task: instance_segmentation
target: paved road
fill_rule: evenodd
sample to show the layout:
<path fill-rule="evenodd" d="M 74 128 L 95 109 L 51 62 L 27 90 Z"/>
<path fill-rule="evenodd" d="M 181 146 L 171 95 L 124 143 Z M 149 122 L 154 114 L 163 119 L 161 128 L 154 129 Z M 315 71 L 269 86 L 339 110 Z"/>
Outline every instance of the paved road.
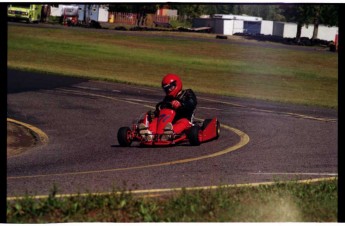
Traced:
<path fill-rule="evenodd" d="M 28 193 L 34 195 L 47 195 L 55 183 L 60 193 L 93 192 L 107 192 L 126 183 L 127 188 L 138 189 L 172 188 L 229 184 L 264 182 L 280 179 L 304 179 L 326 177 L 337 175 L 337 129 L 338 125 L 337 112 L 333 110 L 265 102 L 211 95 L 197 94 L 199 103 L 196 116 L 203 119 L 217 116 L 223 125 L 221 135 L 218 140 L 206 143 L 198 147 L 192 147 L 187 144 L 174 147 L 160 148 L 141 148 L 135 145 L 128 148 L 119 147 L 116 138 L 118 127 L 131 125 L 132 121 L 163 98 L 162 89 L 93 81 L 78 78 L 62 77 L 9 70 L 8 77 L 8 117 L 28 123 L 41 129 L 49 136 L 49 142 L 45 145 L 39 146 L 18 156 L 8 158 L 7 181 L 8 196 L 19 196 Z"/>

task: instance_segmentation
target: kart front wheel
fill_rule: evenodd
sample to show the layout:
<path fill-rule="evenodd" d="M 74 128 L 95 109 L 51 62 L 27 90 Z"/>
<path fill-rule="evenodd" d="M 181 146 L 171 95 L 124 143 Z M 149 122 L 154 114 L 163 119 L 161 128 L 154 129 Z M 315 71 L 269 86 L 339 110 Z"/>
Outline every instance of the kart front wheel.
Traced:
<path fill-rule="evenodd" d="M 120 145 L 120 146 L 125 147 L 129 147 L 131 145 L 132 141 L 131 131 L 129 127 L 122 127 L 118 130 L 117 137 L 118 141 Z"/>
<path fill-rule="evenodd" d="M 192 126 L 188 134 L 188 138 L 191 145 L 194 146 L 199 146 L 200 144 L 199 135 L 200 127 L 198 126 Z"/>

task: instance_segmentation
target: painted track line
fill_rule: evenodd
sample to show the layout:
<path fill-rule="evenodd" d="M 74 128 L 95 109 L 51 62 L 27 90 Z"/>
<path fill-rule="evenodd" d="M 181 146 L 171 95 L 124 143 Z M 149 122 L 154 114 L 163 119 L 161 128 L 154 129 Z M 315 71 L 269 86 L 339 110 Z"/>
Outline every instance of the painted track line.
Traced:
<path fill-rule="evenodd" d="M 221 125 L 221 127 L 234 132 L 241 137 L 240 142 L 233 146 L 219 152 L 208 155 L 192 158 L 187 159 L 168 162 L 149 165 L 143 166 L 131 167 L 119 169 L 113 169 L 97 171 L 80 172 L 72 173 L 59 174 L 41 175 L 32 176 L 14 177 L 9 177 L 8 179 L 30 178 L 35 177 L 43 177 L 56 175 L 60 176 L 65 175 L 71 175 L 91 173 L 99 173 L 103 172 L 116 171 L 154 167 L 170 165 L 174 164 L 185 163 L 219 156 L 241 148 L 249 142 L 249 136 L 241 131 L 226 125 Z M 158 193 L 162 193 L 186 190 L 214 189 L 222 187 L 226 188 L 235 187 L 255 186 L 266 185 L 271 185 L 277 182 L 265 182 L 261 183 L 235 184 L 220 186 L 195 187 L 183 188 L 175 188 L 159 189 L 143 190 L 129 191 L 134 194 L 139 194 L 148 196 L 158 196 L 161 194 L 155 195 L 153 194 Z M 239 105 L 233 104 L 229 102 L 225 102 L 203 98 L 203 99 L 211 101 L 244 108 L 265 112 L 273 113 L 277 113 L 296 116 L 304 118 L 322 121 L 331 122 L 337 121 L 337 119 L 330 119 L 313 117 L 309 116 L 286 112 L 277 112 L 248 107 L 249 106 Z M 59 90 L 70 93 L 72 92 L 76 94 L 96 96 L 113 100 L 117 101 L 121 101 L 129 103 L 148 107 L 152 108 L 152 106 L 146 105 L 128 100 L 119 99 L 101 95 L 75 91 L 71 90 Z M 321 178 L 305 180 L 300 180 L 296 182 L 300 183 L 311 183 L 319 181 L 328 180 L 333 180 L 338 178 L 336 177 L 330 177 L 326 178 Z M 91 194 L 62 194 L 55 197 L 86 196 Z M 26 198 L 24 197 L 8 197 L 7 200 L 12 200 Z M 96 195 L 100 195 L 113 194 L 110 192 L 106 193 L 90 193 Z M 43 196 L 36 196 L 33 198 L 47 198 L 48 196 L 41 195 Z M 285 173 L 276 173 L 279 174 L 287 174 Z M 334 174 L 326 174 L 329 175 L 336 175 Z"/>
<path fill-rule="evenodd" d="M 246 106 L 244 105 L 236 104 L 229 102 L 216 100 L 208 98 L 200 97 L 198 98 L 200 99 L 212 102 L 219 103 L 236 107 L 247 109 L 260 112 L 271 113 L 284 115 L 289 116 L 291 116 L 304 119 L 308 119 L 326 122 L 336 122 L 339 120 L 337 119 L 331 118 L 327 118 L 317 117 L 301 114 L 289 112 L 284 112 L 276 111 L 261 109 L 253 107 Z"/>
<path fill-rule="evenodd" d="M 9 118 L 7 118 L 8 123 L 9 122 L 16 123 L 14 124 L 20 125 L 32 131 L 37 135 L 39 140 L 42 144 L 46 144 L 49 140 L 49 139 L 46 133 L 45 133 L 40 129 L 32 125 L 22 122 Z"/>
<path fill-rule="evenodd" d="M 124 193 L 129 194 L 133 194 L 146 197 L 154 197 L 161 196 L 167 193 L 175 192 L 179 192 L 184 190 L 188 191 L 201 190 L 213 190 L 221 188 L 223 189 L 232 188 L 247 187 L 268 186 L 273 185 L 278 183 L 276 182 L 259 182 L 257 183 L 235 184 L 215 186 L 190 187 L 176 188 L 155 189 L 141 190 L 128 191 L 120 192 L 113 192 L 91 193 L 65 194 L 58 194 L 54 197 L 58 198 L 79 197 L 83 197 L 93 195 L 97 195 L 101 196 L 104 195 L 110 195 L 112 194 L 119 195 Z M 337 177 L 327 177 L 325 178 L 321 178 L 302 180 L 297 180 L 296 183 L 304 183 L 308 184 L 317 182 L 333 180 L 337 180 Z M 19 196 L 17 197 L 7 197 L 7 201 L 15 200 L 19 200 L 27 198 L 27 196 Z M 30 196 L 31 198 L 40 199 L 45 199 L 49 197 L 48 195 L 41 195 L 39 196 Z M 287 183 L 285 182 L 278 182 L 281 183 Z"/>
<path fill-rule="evenodd" d="M 250 173 L 248 174 L 257 175 L 297 175 L 295 176 L 302 175 L 307 175 L 324 176 L 338 176 L 338 174 L 336 173 L 306 173 L 298 172 L 292 173 L 276 172 L 260 172 L 256 173 Z"/>
<path fill-rule="evenodd" d="M 233 132 L 240 137 L 240 141 L 235 145 L 220 151 L 207 155 L 197 157 L 178 160 L 148 165 L 144 165 L 131 167 L 119 168 L 100 170 L 77 172 L 60 173 L 52 174 L 31 175 L 25 176 L 19 176 L 7 177 L 8 180 L 19 179 L 38 178 L 56 176 L 65 176 L 78 175 L 91 174 L 100 173 L 115 172 L 141 169 L 157 167 L 168 166 L 179 164 L 187 163 L 216 157 L 226 154 L 241 148 L 248 143 L 250 139 L 248 135 L 241 131 L 235 128 L 225 125 L 221 125 L 223 128 Z"/>
<path fill-rule="evenodd" d="M 316 117 L 308 115 L 295 113 L 290 112 L 276 111 L 268 110 L 252 107 L 247 106 L 245 105 L 237 104 L 225 101 L 221 101 L 213 99 L 202 97 L 198 97 L 198 99 L 204 100 L 216 103 L 221 103 L 226 105 L 230 105 L 236 107 L 252 110 L 260 112 L 272 113 L 295 117 L 305 119 L 315 120 L 319 121 L 328 122 L 336 122 L 339 120 L 335 118 L 330 118 Z M 140 89 L 157 93 L 158 91 L 159 90 L 146 88 L 138 87 L 136 88 Z M 206 107 L 202 107 L 200 108 L 209 109 Z M 211 109 L 214 110 L 219 110 L 217 109 Z"/>
<path fill-rule="evenodd" d="M 154 164 L 148 165 L 144 165 L 131 167 L 119 168 L 100 170 L 89 171 L 77 172 L 59 173 L 53 174 L 29 175 L 25 176 L 19 176 L 7 177 L 8 180 L 19 179 L 38 178 L 42 177 L 55 176 L 61 176 L 78 175 L 100 173 L 113 172 L 133 170 L 149 168 L 166 166 L 170 165 L 181 164 L 211 158 L 217 157 L 239 149 L 247 144 L 250 140 L 249 136 L 243 132 L 235 128 L 222 124 L 221 123 L 221 127 L 236 134 L 240 137 L 240 141 L 235 145 L 218 152 L 212 154 L 191 158 Z M 148 105 L 127 100 L 128 99 L 121 99 L 113 97 L 106 96 L 98 94 L 94 94 L 78 91 L 71 90 L 59 89 L 60 91 L 69 93 L 73 93 L 81 95 L 93 96 L 103 98 L 109 99 L 115 101 L 120 101 L 124 102 L 143 106 L 153 108 L 152 106 Z"/>

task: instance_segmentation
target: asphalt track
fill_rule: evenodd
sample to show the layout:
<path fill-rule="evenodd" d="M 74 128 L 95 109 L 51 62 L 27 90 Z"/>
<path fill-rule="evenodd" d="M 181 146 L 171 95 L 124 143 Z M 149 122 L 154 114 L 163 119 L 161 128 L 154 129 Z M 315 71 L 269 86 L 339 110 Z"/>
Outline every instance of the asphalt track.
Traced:
<path fill-rule="evenodd" d="M 145 190 L 226 185 L 275 181 L 276 180 L 321 178 L 337 176 L 338 168 L 338 116 L 335 110 L 311 107 L 283 104 L 254 100 L 201 94 L 197 93 L 198 105 L 196 116 L 201 119 L 218 117 L 222 125 L 220 139 L 193 148 L 188 143 L 173 147 L 155 148 L 142 148 L 135 144 L 127 148 L 119 146 L 116 137 L 118 128 L 122 126 L 130 126 L 132 122 L 162 99 L 163 94 L 161 89 L 95 81 L 77 78 L 54 76 L 8 70 L 8 117 L 31 125 L 43 131 L 48 137 L 44 143 L 22 154 L 7 159 L 7 197 L 29 195 L 47 195 L 56 184 L 59 194 L 68 194 L 90 192 L 109 192 L 119 186 L 134 190 Z"/>

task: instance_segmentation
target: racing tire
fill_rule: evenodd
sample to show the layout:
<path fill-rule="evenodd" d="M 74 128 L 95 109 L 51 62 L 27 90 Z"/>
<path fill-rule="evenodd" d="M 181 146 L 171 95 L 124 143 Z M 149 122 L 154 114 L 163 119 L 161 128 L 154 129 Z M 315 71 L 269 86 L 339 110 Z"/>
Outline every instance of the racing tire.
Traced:
<path fill-rule="evenodd" d="M 131 135 L 131 131 L 129 127 L 122 127 L 120 128 L 119 129 L 117 135 L 118 143 L 119 141 L 120 146 L 125 147 L 129 147 L 131 145 L 132 141 Z"/>
<path fill-rule="evenodd" d="M 220 127 L 220 123 L 217 119 L 216 130 L 216 135 L 215 139 L 218 139 L 220 135 L 221 130 Z"/>
<path fill-rule="evenodd" d="M 199 146 L 201 142 L 200 142 L 199 138 L 199 134 L 200 128 L 199 126 L 192 126 L 190 129 L 189 134 L 188 132 L 188 137 L 189 143 L 193 146 Z"/>

